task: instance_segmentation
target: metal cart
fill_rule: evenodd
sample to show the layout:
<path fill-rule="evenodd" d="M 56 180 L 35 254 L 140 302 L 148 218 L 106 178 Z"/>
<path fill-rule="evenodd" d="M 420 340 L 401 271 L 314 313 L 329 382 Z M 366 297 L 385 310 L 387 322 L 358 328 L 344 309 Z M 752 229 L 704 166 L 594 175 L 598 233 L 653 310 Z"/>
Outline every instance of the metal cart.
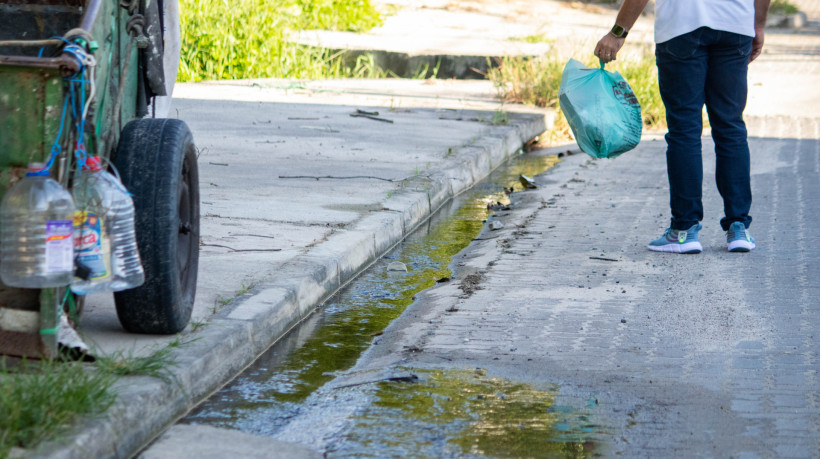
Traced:
<path fill-rule="evenodd" d="M 199 241 L 199 195 L 196 150 L 190 131 L 182 120 L 155 118 L 156 102 L 173 85 L 166 83 L 166 67 L 177 65 L 173 48 L 164 53 L 164 34 L 178 18 L 175 10 L 161 0 L 0 0 L 0 196 L 25 174 L 27 163 L 53 161 L 50 174 L 67 188 L 71 189 L 78 151 L 101 156 L 115 167 L 134 200 L 137 240 L 146 280 L 142 286 L 114 294 L 118 317 L 123 327 L 132 333 L 171 334 L 183 330 L 189 322 L 196 289 Z M 56 323 L 70 294 L 67 288 L 21 289 L 0 285 L 0 354 L 52 358 L 57 355 Z M 38 313 L 36 327 L 19 325 L 31 320 Z M 23 316 L 30 320 L 4 320 Z"/>

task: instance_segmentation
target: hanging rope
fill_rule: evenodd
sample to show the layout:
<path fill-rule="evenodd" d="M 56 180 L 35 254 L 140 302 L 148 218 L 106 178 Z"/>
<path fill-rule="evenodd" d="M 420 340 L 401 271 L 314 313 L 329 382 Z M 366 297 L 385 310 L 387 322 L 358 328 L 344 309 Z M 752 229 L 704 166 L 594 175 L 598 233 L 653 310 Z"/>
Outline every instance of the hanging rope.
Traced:
<path fill-rule="evenodd" d="M 125 58 L 122 68 L 117 96 L 112 115 L 112 123 L 103 145 L 100 151 L 106 151 L 105 149 L 112 147 L 115 137 L 119 132 L 119 126 L 121 115 L 120 111 L 126 85 L 131 60 L 130 58 L 134 43 L 139 47 L 143 47 L 147 46 L 147 39 L 144 35 L 145 18 L 139 14 L 135 14 L 126 22 L 126 30 L 132 39 L 127 42 L 126 49 L 124 54 Z"/>

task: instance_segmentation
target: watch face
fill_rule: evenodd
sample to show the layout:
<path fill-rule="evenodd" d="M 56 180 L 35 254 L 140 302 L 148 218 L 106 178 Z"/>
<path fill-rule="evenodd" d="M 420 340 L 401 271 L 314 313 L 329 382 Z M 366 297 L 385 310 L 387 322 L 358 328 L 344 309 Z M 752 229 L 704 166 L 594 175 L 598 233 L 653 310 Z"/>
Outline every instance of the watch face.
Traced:
<path fill-rule="evenodd" d="M 624 36 L 625 32 L 624 28 L 616 24 L 612 27 L 611 32 L 614 36 L 619 37 L 619 38 Z"/>

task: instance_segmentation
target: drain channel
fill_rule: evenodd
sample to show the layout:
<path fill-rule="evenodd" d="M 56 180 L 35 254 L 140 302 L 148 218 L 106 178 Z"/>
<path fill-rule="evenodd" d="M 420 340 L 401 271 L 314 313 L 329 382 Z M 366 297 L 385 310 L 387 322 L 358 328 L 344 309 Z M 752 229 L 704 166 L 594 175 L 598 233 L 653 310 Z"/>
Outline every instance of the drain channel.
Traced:
<path fill-rule="evenodd" d="M 321 386 L 333 379 L 335 373 L 351 368 L 374 339 L 412 303 L 416 294 L 434 285 L 437 279 L 451 276 L 448 266 L 453 257 L 469 245 L 479 233 L 490 213 L 487 203 L 509 204 L 507 193 L 510 187 L 521 190 L 520 175 L 535 176 L 558 163 L 558 157 L 530 154 L 516 158 L 443 208 L 424 225 L 330 300 L 302 324 L 273 346 L 236 379 L 199 406 L 181 422 L 193 424 L 207 424 L 263 435 L 273 435 L 299 413 L 305 400 Z M 389 270 L 388 265 L 395 262 L 406 264 L 407 272 Z"/>

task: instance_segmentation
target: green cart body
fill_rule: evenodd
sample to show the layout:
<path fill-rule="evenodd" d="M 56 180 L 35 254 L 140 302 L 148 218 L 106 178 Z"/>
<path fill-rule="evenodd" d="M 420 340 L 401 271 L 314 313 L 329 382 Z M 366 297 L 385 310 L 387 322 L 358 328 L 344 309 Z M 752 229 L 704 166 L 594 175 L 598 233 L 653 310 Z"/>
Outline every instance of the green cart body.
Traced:
<path fill-rule="evenodd" d="M 158 0 L 0 0 L 0 197 L 25 174 L 28 163 L 48 161 L 59 136 L 61 150 L 51 169 L 52 176 L 69 189 L 76 169 L 74 154 L 78 139 L 66 134 L 67 77 L 82 70 L 82 63 L 74 54 L 63 51 L 65 44 L 80 43 L 95 62 L 92 73 L 86 69 L 84 87 L 93 92 L 83 140 L 89 153 L 103 158 L 118 168 L 125 186 L 132 192 L 136 211 L 136 233 L 146 275 L 146 285 L 115 294 L 119 320 L 128 331 L 148 333 L 175 333 L 183 329 L 189 320 L 195 292 L 199 235 L 199 199 L 195 149 L 190 132 L 184 122 L 150 117 L 157 97 L 165 95 L 167 88 L 163 71 L 163 21 L 176 18 L 162 17 L 168 9 Z M 40 311 L 40 328 L 34 332 L 8 329 L 0 319 L 0 355 L 55 357 L 57 349 L 55 330 L 68 288 L 33 290 L 0 286 L 0 307 L 20 311 Z M 166 244 L 146 243 L 159 240 L 167 240 Z"/>

